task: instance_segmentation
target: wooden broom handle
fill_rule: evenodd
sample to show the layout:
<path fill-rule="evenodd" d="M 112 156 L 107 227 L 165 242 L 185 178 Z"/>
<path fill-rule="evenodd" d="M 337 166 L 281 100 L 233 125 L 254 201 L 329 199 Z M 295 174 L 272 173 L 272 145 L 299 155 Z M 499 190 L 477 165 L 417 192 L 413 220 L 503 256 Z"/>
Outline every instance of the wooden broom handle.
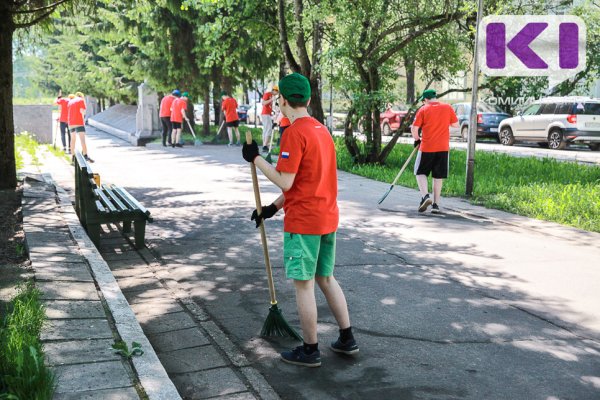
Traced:
<path fill-rule="evenodd" d="M 277 303 L 272 274 L 272 269 L 269 256 L 267 238 L 264 223 L 264 219 L 262 219 L 259 227 L 261 235 L 261 239 L 264 256 L 266 270 L 267 274 L 270 297 L 271 305 L 277 304 Z M 254 163 L 250 163 L 254 194 L 256 206 L 257 214 L 262 215 L 262 206 L 258 182 L 256 167 Z M 246 131 L 246 140 L 247 144 L 252 144 L 252 136 L 250 131 Z"/>

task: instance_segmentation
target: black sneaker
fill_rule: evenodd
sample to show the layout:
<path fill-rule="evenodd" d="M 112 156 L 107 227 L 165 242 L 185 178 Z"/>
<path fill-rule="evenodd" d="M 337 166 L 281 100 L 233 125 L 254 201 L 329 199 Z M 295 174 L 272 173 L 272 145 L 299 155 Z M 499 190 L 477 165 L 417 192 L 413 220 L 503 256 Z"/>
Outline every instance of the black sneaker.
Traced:
<path fill-rule="evenodd" d="M 330 348 L 335 352 L 349 355 L 354 354 L 359 352 L 359 348 L 356 343 L 355 339 L 351 339 L 344 343 L 338 337 L 338 340 L 330 344 Z"/>
<path fill-rule="evenodd" d="M 433 203 L 431 213 L 438 214 L 441 212 L 439 206 L 438 207 L 437 203 Z"/>
<path fill-rule="evenodd" d="M 304 351 L 304 347 L 301 345 L 291 350 L 282 352 L 281 357 L 282 361 L 291 364 L 309 367 L 317 367 L 321 366 L 320 350 L 317 350 L 310 354 L 306 354 Z"/>
<path fill-rule="evenodd" d="M 85 160 L 91 163 L 94 163 L 94 160 L 92 159 L 86 154 L 87 155 L 84 155 Z"/>
<path fill-rule="evenodd" d="M 262 149 L 263 152 L 267 152 L 269 151 L 268 146 L 263 146 Z"/>
<path fill-rule="evenodd" d="M 429 195 L 430 194 L 426 194 L 421 200 L 418 210 L 421 213 L 426 211 L 428 207 L 432 204 L 432 201 Z"/>

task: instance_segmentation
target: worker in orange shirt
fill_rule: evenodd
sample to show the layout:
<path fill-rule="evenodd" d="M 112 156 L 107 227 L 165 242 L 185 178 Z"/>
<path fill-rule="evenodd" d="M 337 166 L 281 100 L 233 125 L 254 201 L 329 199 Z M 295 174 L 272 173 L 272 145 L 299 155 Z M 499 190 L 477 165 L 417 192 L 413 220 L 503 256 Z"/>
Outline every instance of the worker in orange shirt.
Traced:
<path fill-rule="evenodd" d="M 167 95 L 163 97 L 160 104 L 159 115 L 161 121 L 162 129 L 162 143 L 165 148 L 168 145 L 172 145 L 172 133 L 173 127 L 171 121 L 171 108 L 173 103 L 176 99 L 180 97 L 180 92 L 177 88 L 171 92 L 173 93 Z"/>
<path fill-rule="evenodd" d="M 173 126 L 172 139 L 172 143 L 171 145 L 173 148 L 178 147 L 184 147 L 181 143 L 181 137 L 183 119 L 189 122 L 189 120 L 187 113 L 189 92 L 183 92 L 180 98 L 175 99 L 172 104 L 171 109 L 171 115 L 170 119 Z"/>
<path fill-rule="evenodd" d="M 69 99 L 62 96 L 62 91 L 59 91 L 58 97 L 56 99 L 54 103 L 60 107 L 59 123 L 60 129 L 62 146 L 65 153 L 70 152 L 70 148 L 71 136 L 68 127 L 68 107 Z"/>
<path fill-rule="evenodd" d="M 221 94 L 222 98 L 222 102 L 221 107 L 225 116 L 225 123 L 227 130 L 229 141 L 228 146 L 233 146 L 233 130 L 235 130 L 237 139 L 236 145 L 239 146 L 241 145 L 240 141 L 239 124 L 239 117 L 237 112 L 238 104 L 236 100 L 232 97 L 226 91 L 222 91 Z"/>

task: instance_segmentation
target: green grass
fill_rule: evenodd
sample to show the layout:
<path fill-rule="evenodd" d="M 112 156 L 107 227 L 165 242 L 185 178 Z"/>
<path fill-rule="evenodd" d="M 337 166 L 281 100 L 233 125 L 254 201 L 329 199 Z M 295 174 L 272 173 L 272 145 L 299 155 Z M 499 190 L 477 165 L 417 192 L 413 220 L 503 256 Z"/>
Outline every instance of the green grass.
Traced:
<path fill-rule="evenodd" d="M 29 98 L 17 97 L 13 97 L 13 105 L 54 105 L 55 97 L 41 97 Z M 58 106 L 56 106 L 57 111 L 58 110 Z"/>
<path fill-rule="evenodd" d="M 40 333 L 45 317 L 44 309 L 40 301 L 40 294 L 31 281 L 19 288 L 18 293 L 10 303 L 8 313 L 0 325 L 0 399 L 28 399 L 43 400 L 52 398 L 55 387 L 55 379 L 50 370 L 45 366 L 43 349 L 40 339 Z"/>
<path fill-rule="evenodd" d="M 37 156 L 37 152 L 40 145 L 36 140 L 34 135 L 27 132 L 23 132 L 20 134 L 15 136 L 15 153 L 24 152 L 28 153 L 32 160 L 33 165 L 37 166 L 41 165 Z M 23 168 L 23 159 L 19 153 L 20 161 L 20 167 Z"/>
<path fill-rule="evenodd" d="M 68 162 L 72 161 L 71 160 L 70 156 L 64 152 L 61 148 L 57 147 L 56 148 L 53 146 L 49 144 L 45 144 L 44 147 L 45 149 L 55 156 L 60 159 L 61 158 L 67 161 Z"/>
<path fill-rule="evenodd" d="M 471 202 L 480 205 L 534 218 L 560 223 L 591 231 L 600 232 L 600 167 L 557 161 L 553 159 L 520 158 L 502 154 L 478 151 L 476 155 L 474 192 Z M 385 166 L 371 165 L 355 165 L 341 140 L 336 140 L 338 168 L 359 175 L 380 181 L 391 183 L 413 148 L 412 145 L 396 145 L 389 157 Z M 451 150 L 449 178 L 444 182 L 443 195 L 464 197 L 466 152 L 461 150 Z M 414 159 L 396 184 L 412 188 L 417 188 L 414 176 L 411 172 L 414 164 Z"/>

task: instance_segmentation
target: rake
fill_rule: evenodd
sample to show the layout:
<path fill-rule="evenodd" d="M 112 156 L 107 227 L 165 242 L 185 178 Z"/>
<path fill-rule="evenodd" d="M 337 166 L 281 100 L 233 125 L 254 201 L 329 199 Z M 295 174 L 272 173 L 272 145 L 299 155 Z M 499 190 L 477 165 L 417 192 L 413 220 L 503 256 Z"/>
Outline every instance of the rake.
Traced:
<path fill-rule="evenodd" d="M 377 203 L 381 204 L 387 197 L 391 192 L 395 185 L 397 181 L 408 165 L 412 158 L 416 152 L 420 147 L 421 146 L 416 146 L 413 150 L 408 158 L 393 181 L 390 187 Z"/>
<path fill-rule="evenodd" d="M 292 337 L 298 340 L 303 340 L 301 336 L 293 329 L 285 319 L 277 303 L 268 248 L 264 219 L 262 219 L 259 227 L 260 231 L 268 282 L 270 298 L 270 306 L 268 315 L 263 325 L 261 332 L 261 336 L 287 336 Z M 255 163 L 250 163 L 256 208 L 258 216 L 262 214 L 262 206 Z M 246 131 L 246 143 L 252 144 L 252 135 L 250 131 Z"/>

